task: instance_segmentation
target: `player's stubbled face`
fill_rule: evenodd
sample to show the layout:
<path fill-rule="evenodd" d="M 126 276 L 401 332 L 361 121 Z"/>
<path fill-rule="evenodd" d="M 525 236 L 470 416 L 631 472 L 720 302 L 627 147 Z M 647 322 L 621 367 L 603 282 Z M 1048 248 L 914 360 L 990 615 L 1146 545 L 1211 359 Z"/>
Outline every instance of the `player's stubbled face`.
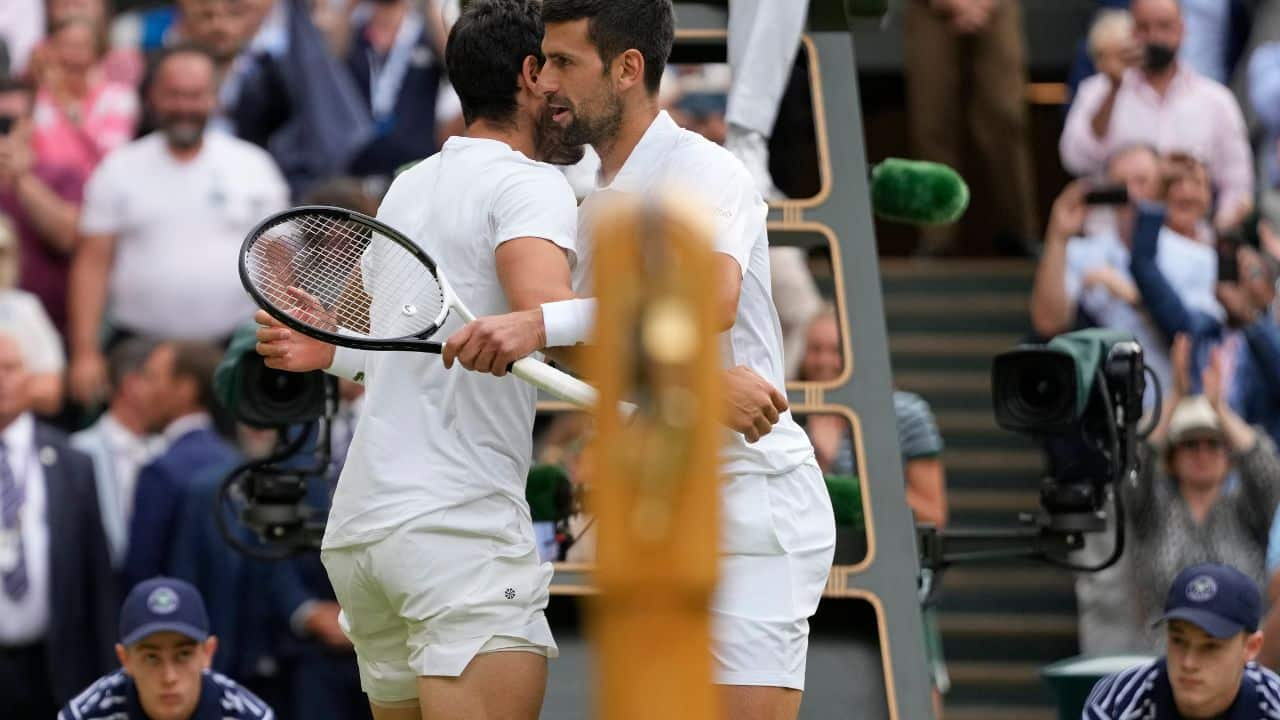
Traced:
<path fill-rule="evenodd" d="M 573 22 L 551 23 L 546 26 L 542 47 L 546 61 L 539 79 L 547 98 L 552 121 L 565 130 L 561 140 L 566 146 L 607 143 L 619 132 L 622 116 L 621 101 L 614 87 L 610 67 L 606 67 L 596 47 L 588 38 L 588 20 L 582 19 Z"/>

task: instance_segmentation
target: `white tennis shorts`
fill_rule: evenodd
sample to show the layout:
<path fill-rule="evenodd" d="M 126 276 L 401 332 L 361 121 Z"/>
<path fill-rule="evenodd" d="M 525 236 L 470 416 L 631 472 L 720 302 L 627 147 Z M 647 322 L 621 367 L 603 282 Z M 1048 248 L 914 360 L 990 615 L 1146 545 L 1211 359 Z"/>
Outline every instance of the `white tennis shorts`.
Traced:
<path fill-rule="evenodd" d="M 376 542 L 322 551 L 322 558 L 342 610 L 339 621 L 355 648 L 363 690 L 375 704 L 398 704 L 418 698 L 418 676 L 459 676 L 478 653 L 518 649 L 554 657 L 559 654 L 544 614 L 552 572 L 551 564 L 539 562 L 529 515 L 510 498 L 493 496 L 411 520 Z"/>
<path fill-rule="evenodd" d="M 811 461 L 781 475 L 744 475 L 727 477 L 722 496 L 720 579 L 712 603 L 712 650 L 716 664 L 715 681 L 720 684 L 780 687 L 803 690 L 809 633 L 808 618 L 815 613 L 828 579 L 834 553 L 835 535 L 834 515 L 824 478 L 816 464 Z"/>

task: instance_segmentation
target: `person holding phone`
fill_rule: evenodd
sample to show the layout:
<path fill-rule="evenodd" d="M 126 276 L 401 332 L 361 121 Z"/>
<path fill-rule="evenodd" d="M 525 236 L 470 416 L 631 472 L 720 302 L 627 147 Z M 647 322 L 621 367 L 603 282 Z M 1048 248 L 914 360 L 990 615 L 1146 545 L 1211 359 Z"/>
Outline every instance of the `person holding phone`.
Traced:
<path fill-rule="evenodd" d="M 33 152 L 31 141 L 34 92 L 32 87 L 17 80 L 0 78 L 0 215 L 8 215 L 16 228 L 21 265 L 18 271 L 18 287 L 37 296 L 60 334 L 66 330 L 69 259 L 76 242 L 76 225 L 82 186 L 74 170 L 44 161 Z"/>

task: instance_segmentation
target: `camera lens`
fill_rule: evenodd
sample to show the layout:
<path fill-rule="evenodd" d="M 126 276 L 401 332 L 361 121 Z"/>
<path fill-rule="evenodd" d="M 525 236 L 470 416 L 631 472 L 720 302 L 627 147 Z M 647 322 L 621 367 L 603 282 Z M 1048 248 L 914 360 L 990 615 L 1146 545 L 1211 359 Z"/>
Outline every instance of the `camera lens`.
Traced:
<path fill-rule="evenodd" d="M 1056 406 L 1061 404 L 1063 399 L 1061 382 L 1050 375 L 1032 371 L 1024 374 L 1019 380 L 1017 397 L 1028 412 L 1053 414 Z"/>
<path fill-rule="evenodd" d="M 1004 354 L 996 359 L 993 368 L 993 394 L 997 423 L 1006 429 L 1029 432 L 1057 432 L 1075 420 L 1076 386 L 1074 379 L 1074 365 L 1070 358 L 1055 352 L 1036 349 L 1027 349 Z"/>

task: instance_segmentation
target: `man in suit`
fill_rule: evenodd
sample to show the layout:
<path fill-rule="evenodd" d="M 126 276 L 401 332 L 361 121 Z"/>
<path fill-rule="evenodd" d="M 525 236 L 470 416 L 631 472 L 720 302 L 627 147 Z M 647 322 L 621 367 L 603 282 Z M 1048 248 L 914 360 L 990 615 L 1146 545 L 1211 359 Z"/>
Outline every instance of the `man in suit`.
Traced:
<path fill-rule="evenodd" d="M 211 467 L 232 465 L 240 455 L 215 429 L 211 413 L 214 407 L 212 379 L 222 353 L 212 345 L 195 342 L 175 342 L 160 345 L 153 354 L 157 389 L 153 408 L 164 424 L 163 437 L 168 449 L 140 471 L 134 496 L 133 513 L 129 528 L 129 542 L 122 574 L 125 588 L 162 573 L 169 567 L 177 523 L 191 479 Z"/>
<path fill-rule="evenodd" d="M 116 345 L 108 354 L 108 369 L 112 395 L 108 409 L 94 425 L 71 436 L 72 445 L 89 456 L 93 461 L 104 530 L 109 542 L 113 567 L 119 568 L 124 561 L 138 473 L 163 449 L 163 442 L 154 433 L 162 429 L 157 412 L 159 364 L 165 357 L 156 351 L 156 343 L 140 338 L 131 338 Z"/>
<path fill-rule="evenodd" d="M 91 460 L 70 447 L 65 436 L 35 420 L 30 410 L 19 338 L 0 334 L 0 704 L 6 717 L 25 718 L 53 717 L 57 707 L 113 665 L 112 650 L 118 599 L 103 533 Z"/>

